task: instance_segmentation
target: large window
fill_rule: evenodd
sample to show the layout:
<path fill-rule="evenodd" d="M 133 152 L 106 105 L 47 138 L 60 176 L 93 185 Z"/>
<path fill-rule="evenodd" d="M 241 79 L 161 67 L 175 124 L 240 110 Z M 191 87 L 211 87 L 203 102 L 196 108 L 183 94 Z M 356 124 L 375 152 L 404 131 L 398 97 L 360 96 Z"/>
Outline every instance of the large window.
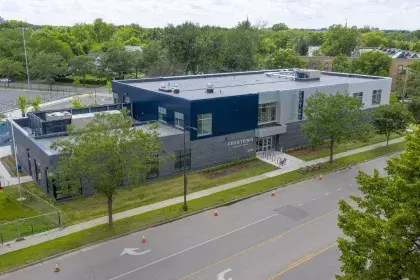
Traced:
<path fill-rule="evenodd" d="M 184 150 L 181 150 L 175 153 L 176 158 L 175 161 L 175 166 L 174 166 L 176 171 L 182 171 L 184 167 L 184 159 L 185 161 L 185 166 L 186 170 L 192 169 L 191 168 L 191 151 L 190 149 L 186 149 L 186 153 L 184 158 Z"/>
<path fill-rule="evenodd" d="M 210 135 L 212 134 L 212 114 L 210 113 L 208 114 L 199 114 L 197 117 L 197 136 L 201 136 Z"/>
<path fill-rule="evenodd" d="M 175 126 L 179 128 L 184 128 L 184 115 L 182 113 L 176 112 L 175 113 Z"/>
<path fill-rule="evenodd" d="M 277 103 L 276 102 L 273 102 L 269 103 L 259 104 L 258 115 L 258 123 L 260 124 L 274 122 L 276 121 L 277 105 Z"/>
<path fill-rule="evenodd" d="M 158 107 L 158 120 L 162 122 L 166 123 L 166 108 L 162 107 Z"/>
<path fill-rule="evenodd" d="M 372 96 L 372 105 L 377 105 L 381 103 L 381 98 L 382 90 L 380 89 L 378 90 L 374 90 Z"/>
<path fill-rule="evenodd" d="M 355 92 L 357 93 L 353 93 L 353 97 L 356 98 L 357 98 L 361 101 L 359 102 L 363 102 L 363 92 Z"/>

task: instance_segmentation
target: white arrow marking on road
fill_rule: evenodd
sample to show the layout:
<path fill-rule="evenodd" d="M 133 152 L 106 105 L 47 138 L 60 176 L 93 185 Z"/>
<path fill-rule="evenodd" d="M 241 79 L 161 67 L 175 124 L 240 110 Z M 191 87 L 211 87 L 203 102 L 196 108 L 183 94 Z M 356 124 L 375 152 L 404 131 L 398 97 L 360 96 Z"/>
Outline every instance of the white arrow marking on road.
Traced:
<path fill-rule="evenodd" d="M 229 268 L 223 271 L 218 274 L 218 280 L 232 280 L 232 278 L 226 279 L 224 278 L 225 274 L 226 274 L 231 271 L 233 270 Z"/>
<path fill-rule="evenodd" d="M 145 251 L 139 252 L 137 252 L 135 251 L 139 249 L 137 248 L 125 248 L 121 254 L 120 256 L 127 254 L 130 255 L 137 256 L 149 253 L 150 252 L 152 251 L 150 249 Z"/>

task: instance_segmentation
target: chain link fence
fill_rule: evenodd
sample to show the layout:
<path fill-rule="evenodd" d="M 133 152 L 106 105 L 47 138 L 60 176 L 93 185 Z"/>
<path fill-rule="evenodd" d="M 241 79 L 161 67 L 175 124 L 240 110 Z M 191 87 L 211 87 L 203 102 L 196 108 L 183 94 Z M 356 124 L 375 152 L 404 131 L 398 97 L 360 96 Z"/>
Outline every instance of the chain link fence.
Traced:
<path fill-rule="evenodd" d="M 26 237 L 54 229 L 62 227 L 61 216 L 61 211 L 56 207 L 50 203 L 29 191 L 21 187 L 20 189 L 16 186 L 12 186 L 10 187 L 4 187 L 1 191 L 5 197 L 4 200 L 15 211 L 19 211 L 19 213 L 26 213 L 26 217 L 0 223 L 0 242 L 2 246 L 5 242 L 22 240 Z"/>
<path fill-rule="evenodd" d="M 94 85 L 85 87 L 83 86 L 64 85 L 52 84 L 53 85 L 36 83 L 31 84 L 29 88 L 27 83 L 19 82 L 11 82 L 9 83 L 5 83 L 1 84 L 0 82 L 0 87 L 7 89 L 33 90 L 34 91 L 50 91 L 59 92 L 57 91 L 66 92 L 73 92 L 82 90 L 84 91 L 88 90 L 93 91 L 95 87 L 96 88 L 101 86 L 97 85 Z"/>

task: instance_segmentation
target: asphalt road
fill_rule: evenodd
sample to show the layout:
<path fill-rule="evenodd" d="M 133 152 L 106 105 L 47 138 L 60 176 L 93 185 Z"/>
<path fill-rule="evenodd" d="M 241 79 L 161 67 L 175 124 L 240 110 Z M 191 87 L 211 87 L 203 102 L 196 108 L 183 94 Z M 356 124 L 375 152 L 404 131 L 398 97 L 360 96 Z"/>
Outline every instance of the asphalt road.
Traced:
<path fill-rule="evenodd" d="M 77 251 L 47 262 L 6 275 L 0 276 L 0 279 L 86 279 L 125 280 L 210 279 L 243 280 L 274 279 L 303 280 L 301 279 L 324 280 L 334 279 L 334 275 L 339 273 L 338 252 L 335 242 L 341 231 L 336 225 L 337 201 L 350 195 L 359 194 L 354 178 L 360 169 L 371 174 L 375 168 L 381 170 L 385 166 L 386 158 L 382 158 L 325 176 L 323 180 L 312 179 L 279 190 L 275 197 L 265 194 L 219 209 L 219 217 L 213 217 L 213 211 L 209 211 L 180 220 Z M 138 255 L 122 254 L 124 248 L 135 248 Z M 57 262 L 62 270 L 58 273 L 52 272 Z M 147 237 L 147 244 L 141 244 L 142 233 Z"/>

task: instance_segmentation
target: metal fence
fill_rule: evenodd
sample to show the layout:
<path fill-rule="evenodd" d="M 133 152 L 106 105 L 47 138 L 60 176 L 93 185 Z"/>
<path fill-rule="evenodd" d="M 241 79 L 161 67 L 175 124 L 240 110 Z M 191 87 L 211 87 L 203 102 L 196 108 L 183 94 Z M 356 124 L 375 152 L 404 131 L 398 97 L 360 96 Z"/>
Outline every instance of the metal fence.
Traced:
<path fill-rule="evenodd" d="M 83 90 L 84 91 L 89 90 L 93 91 L 96 88 L 101 87 L 97 85 L 94 85 L 86 87 L 82 86 L 64 85 L 59 85 L 51 84 L 53 85 L 35 83 L 31 84 L 30 88 L 29 88 L 27 83 L 15 82 L 9 82 L 11 83 L 6 83 L 0 84 L 0 87 L 7 89 L 9 88 L 12 89 L 28 90 L 41 91 L 52 91 L 56 92 L 58 91 L 71 92 Z"/>
<path fill-rule="evenodd" d="M 60 99 L 73 96 L 79 94 L 79 92 L 72 91 L 68 92 L 63 91 L 59 91 L 57 92 L 40 92 L 38 95 L 41 97 L 42 103 L 46 102 Z M 0 103 L 0 112 L 4 113 L 5 112 L 13 110 L 18 109 L 16 101 L 7 101 L 9 102 L 4 102 Z"/>
<path fill-rule="evenodd" d="M 4 187 L 1 191 L 5 197 L 6 203 L 16 211 L 23 214 L 26 213 L 26 217 L 13 220 L 14 221 L 8 221 L 0 224 L 0 244 L 2 245 L 7 242 L 17 240 L 21 240 L 28 236 L 34 235 L 40 233 L 50 230 L 62 227 L 61 215 L 61 211 L 52 204 L 29 191 L 21 187 L 20 189 L 16 186 L 9 187 Z M 18 201 L 21 197 L 25 199 Z"/>

